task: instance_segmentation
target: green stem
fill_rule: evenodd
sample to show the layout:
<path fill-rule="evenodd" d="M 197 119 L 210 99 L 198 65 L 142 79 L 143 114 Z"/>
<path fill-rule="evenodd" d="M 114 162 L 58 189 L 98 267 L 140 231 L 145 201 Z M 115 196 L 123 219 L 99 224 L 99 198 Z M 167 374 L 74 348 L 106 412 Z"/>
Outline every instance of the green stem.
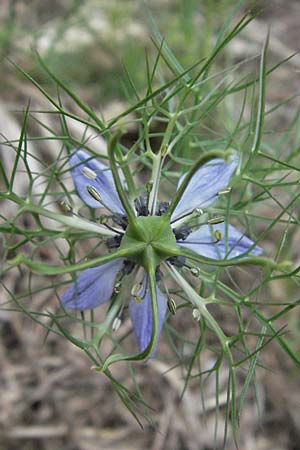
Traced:
<path fill-rule="evenodd" d="M 229 340 L 207 309 L 205 299 L 201 298 L 190 285 L 180 273 L 176 270 L 174 266 L 167 264 L 165 266 L 172 277 L 176 282 L 183 290 L 195 308 L 197 308 L 209 326 L 216 334 L 222 346 L 224 352 L 228 358 L 228 362 L 232 362 L 233 366 L 233 361 L 231 353 L 228 347 Z"/>
<path fill-rule="evenodd" d="M 18 266 L 22 263 L 36 273 L 40 273 L 46 275 L 54 275 L 74 272 L 97 266 L 114 260 L 118 258 L 129 258 L 138 254 L 145 249 L 145 244 L 136 245 L 136 246 L 132 248 L 120 249 L 112 253 L 102 256 L 100 256 L 91 260 L 72 265 L 64 266 L 56 266 L 52 265 L 44 264 L 39 261 L 34 261 L 22 254 L 20 254 L 16 257 L 8 261 L 8 265 L 11 267 Z"/>
<path fill-rule="evenodd" d="M 129 167 L 127 163 L 128 159 L 126 154 L 124 157 L 122 153 L 119 148 L 120 147 L 116 147 L 116 150 L 118 154 L 118 159 L 121 161 L 122 169 L 124 176 L 125 177 L 128 190 L 128 194 L 130 199 L 135 198 L 137 190 L 134 181 L 132 174 L 132 172 Z"/>
<path fill-rule="evenodd" d="M 238 265 L 246 265 L 250 264 L 262 266 L 265 266 L 271 269 L 280 268 L 281 266 L 271 259 L 269 258 L 258 256 L 241 257 L 241 256 L 230 259 L 216 259 L 208 258 L 204 256 L 198 254 L 190 249 L 186 249 L 179 245 L 171 247 L 155 242 L 152 247 L 158 252 L 172 256 L 183 256 L 191 260 L 204 265 L 226 267 Z"/>
<path fill-rule="evenodd" d="M 171 138 L 174 126 L 176 125 L 176 121 L 179 113 L 175 113 L 169 115 L 170 119 L 168 123 L 167 127 L 164 133 L 163 138 L 159 150 L 157 154 L 152 154 L 151 156 L 153 160 L 152 175 L 151 180 L 153 184 L 149 199 L 149 204 L 150 214 L 153 215 L 155 214 L 157 200 L 160 180 L 161 178 L 161 171 L 166 155 L 169 153 L 168 144 Z"/>
<path fill-rule="evenodd" d="M 225 334 L 217 322 L 207 309 L 204 298 L 200 297 L 180 273 L 174 267 L 169 264 L 165 264 L 171 276 L 174 280 L 183 290 L 195 308 L 198 309 L 201 315 L 209 327 L 216 335 L 222 347 L 222 352 L 225 356 L 227 360 L 230 375 L 229 380 L 229 386 L 231 394 L 231 409 L 232 421 L 234 425 L 236 418 L 236 381 L 235 366 L 232 354 L 230 348 L 230 339 Z"/>
<path fill-rule="evenodd" d="M 108 366 L 119 361 L 141 361 L 146 359 L 150 357 L 154 350 L 157 342 L 158 334 L 158 304 L 156 288 L 155 271 L 156 271 L 155 256 L 152 248 L 149 245 L 146 249 L 146 266 L 145 268 L 148 276 L 148 280 L 149 284 L 151 297 L 152 317 L 152 333 L 150 342 L 146 349 L 142 352 L 130 355 L 125 355 L 119 354 L 113 355 L 107 358 L 104 363 L 102 367 L 96 367 L 94 369 L 102 372 L 107 370 Z"/>
<path fill-rule="evenodd" d="M 110 166 L 114 180 L 116 189 L 118 193 L 121 202 L 127 214 L 128 220 L 135 228 L 136 221 L 136 217 L 134 212 L 128 199 L 124 192 L 123 188 L 118 171 L 115 156 L 115 151 L 114 147 L 115 147 L 120 136 L 120 133 L 116 133 L 111 139 L 108 146 L 108 155 L 110 163 Z"/>
<path fill-rule="evenodd" d="M 154 153 L 152 156 L 153 163 L 152 168 L 152 172 L 151 181 L 153 185 L 149 196 L 149 205 L 148 207 L 151 215 L 155 215 L 157 199 L 158 195 L 159 184 L 161 168 L 162 166 L 162 158 L 160 153 L 156 155 Z"/>
<path fill-rule="evenodd" d="M 73 215 L 63 215 L 58 213 L 36 205 L 30 203 L 24 200 L 13 193 L 0 193 L 0 198 L 2 198 L 13 201 L 21 207 L 17 214 L 18 216 L 23 213 L 28 212 L 46 217 L 69 227 L 82 230 L 87 231 L 105 236 L 114 236 L 116 233 L 103 226 L 104 225 L 94 223 L 77 216 Z"/>

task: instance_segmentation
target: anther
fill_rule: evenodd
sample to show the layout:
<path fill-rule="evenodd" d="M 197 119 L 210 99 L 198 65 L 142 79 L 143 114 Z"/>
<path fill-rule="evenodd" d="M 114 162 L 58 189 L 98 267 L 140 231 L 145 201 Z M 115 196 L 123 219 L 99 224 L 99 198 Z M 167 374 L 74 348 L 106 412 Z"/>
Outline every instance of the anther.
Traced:
<path fill-rule="evenodd" d="M 219 230 L 215 230 L 213 234 L 214 234 L 214 236 L 217 241 L 218 242 L 222 240 L 223 238 L 222 232 Z"/>
<path fill-rule="evenodd" d="M 155 276 L 155 281 L 158 282 L 162 280 L 163 276 L 163 275 L 159 267 L 156 269 Z"/>
<path fill-rule="evenodd" d="M 203 215 L 204 211 L 200 208 L 195 208 L 192 213 L 195 215 Z"/>
<path fill-rule="evenodd" d="M 135 262 L 129 260 L 125 260 L 123 264 L 123 268 L 122 271 L 125 275 L 129 275 L 131 273 L 135 266 Z"/>
<path fill-rule="evenodd" d="M 121 319 L 119 317 L 115 317 L 115 318 L 112 324 L 112 331 L 114 332 L 118 331 L 118 330 L 120 327 L 122 323 Z"/>
<path fill-rule="evenodd" d="M 99 222 L 104 225 L 106 225 L 108 221 L 108 217 L 104 215 L 99 218 Z"/>
<path fill-rule="evenodd" d="M 138 216 L 148 216 L 149 214 L 149 212 L 147 204 L 147 198 L 143 196 L 140 196 L 134 200 L 135 209 L 136 209 Z"/>
<path fill-rule="evenodd" d="M 141 283 L 137 283 L 135 284 L 134 284 L 131 290 L 131 295 L 135 302 L 140 303 L 142 300 L 141 293 L 142 289 L 142 285 Z"/>
<path fill-rule="evenodd" d="M 195 217 L 197 217 L 204 214 L 204 211 L 200 208 L 196 208 L 191 211 L 189 211 L 183 214 L 170 222 L 173 223 L 184 221 L 182 220 L 187 221 Z"/>
<path fill-rule="evenodd" d="M 222 217 L 214 217 L 216 218 L 209 219 L 207 222 L 207 223 L 212 225 L 217 224 L 223 223 L 224 222 L 224 218 Z"/>
<path fill-rule="evenodd" d="M 168 202 L 163 202 L 165 201 L 161 202 L 160 202 L 158 207 L 157 214 L 159 216 L 161 216 L 166 213 L 170 205 L 170 203 Z"/>
<path fill-rule="evenodd" d="M 63 213 L 68 214 L 72 214 L 73 211 L 71 206 L 65 201 L 64 200 L 60 200 L 57 202 L 58 206 Z"/>
<path fill-rule="evenodd" d="M 173 256 L 168 258 L 168 261 L 173 265 L 176 267 L 183 267 L 185 265 L 186 259 L 184 256 L 178 255 L 180 256 Z"/>
<path fill-rule="evenodd" d="M 109 217 L 104 215 L 102 216 L 100 216 L 99 221 L 100 223 L 110 230 L 121 236 L 125 235 L 124 234 L 123 231 L 116 229 L 108 224 Z M 121 238 L 120 237 L 119 240 L 119 244 L 121 240 Z"/>
<path fill-rule="evenodd" d="M 193 276 L 198 277 L 199 277 L 200 273 L 199 269 L 195 267 L 192 267 L 190 270 L 190 272 Z"/>
<path fill-rule="evenodd" d="M 138 267 L 135 276 L 135 282 L 131 290 L 131 295 L 134 301 L 138 302 L 138 303 L 142 301 L 145 295 L 145 292 L 142 292 L 145 290 L 144 283 L 145 272 L 143 267 L 139 266 L 141 267 Z"/>
<path fill-rule="evenodd" d="M 184 240 L 188 237 L 192 230 L 191 229 L 187 224 L 183 224 L 179 229 L 175 228 L 174 227 L 173 232 L 177 241 L 180 240 Z"/>
<path fill-rule="evenodd" d="M 230 188 L 225 188 L 219 191 L 218 194 L 219 195 L 225 195 L 230 193 L 232 189 L 229 187 Z"/>
<path fill-rule="evenodd" d="M 128 225 L 128 219 L 126 215 L 124 215 L 116 213 L 112 215 L 112 219 L 117 225 L 121 226 L 123 230 L 127 230 L 126 229 Z"/>
<path fill-rule="evenodd" d="M 150 181 L 146 183 L 146 190 L 148 194 L 151 192 L 153 185 L 153 181 Z"/>
<path fill-rule="evenodd" d="M 118 235 L 108 238 L 105 242 L 107 247 L 110 249 L 112 249 L 119 248 L 123 235 L 118 234 Z"/>
<path fill-rule="evenodd" d="M 114 289 L 114 293 L 118 294 L 119 292 L 120 294 L 121 288 L 121 282 L 119 281 L 115 283 Z"/>
<path fill-rule="evenodd" d="M 86 166 L 82 169 L 82 173 L 89 179 L 93 180 L 97 178 L 97 173 L 93 170 Z"/>
<path fill-rule="evenodd" d="M 200 309 L 194 308 L 192 312 L 192 315 L 193 319 L 197 322 L 199 322 L 201 318 L 201 314 L 199 310 Z"/>
<path fill-rule="evenodd" d="M 172 315 L 175 315 L 176 314 L 177 306 L 173 298 L 172 298 L 168 296 L 167 303 L 168 309 Z"/>
<path fill-rule="evenodd" d="M 87 188 L 88 193 L 97 201 L 102 204 L 103 204 L 103 203 L 100 193 L 92 186 L 88 185 Z"/>

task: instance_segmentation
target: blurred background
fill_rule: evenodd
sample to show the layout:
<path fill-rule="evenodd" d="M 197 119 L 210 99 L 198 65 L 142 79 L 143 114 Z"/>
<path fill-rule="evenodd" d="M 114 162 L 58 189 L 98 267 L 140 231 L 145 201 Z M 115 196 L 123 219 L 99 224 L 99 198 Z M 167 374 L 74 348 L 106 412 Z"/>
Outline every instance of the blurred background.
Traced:
<path fill-rule="evenodd" d="M 214 431 L 214 386 L 207 382 L 207 410 L 205 414 L 189 388 L 181 401 L 182 375 L 178 368 L 166 373 L 168 366 L 162 361 L 152 361 L 138 369 L 138 381 L 151 405 L 155 405 L 154 416 L 158 429 L 146 424 L 143 431 L 120 403 L 105 378 L 90 370 L 90 364 L 80 351 L 55 335 L 49 335 L 45 343 L 45 331 L 24 316 L 0 310 L 0 450 L 17 450 L 212 450 Z M 138 91 L 143 92 L 146 86 L 145 67 L 145 50 L 155 55 L 155 47 L 152 42 L 147 15 L 140 0 L 0 0 L 0 53 L 5 56 L 0 59 L 0 132 L 3 140 L 16 141 L 20 135 L 21 113 L 29 102 L 32 109 L 49 110 L 49 103 L 34 86 L 11 65 L 10 60 L 17 64 L 55 96 L 56 88 L 43 71 L 34 54 L 36 49 L 49 67 L 101 116 L 111 118 L 129 106 L 128 83 L 124 83 L 127 67 Z M 299 372 L 276 345 L 272 343 L 264 353 L 264 364 L 273 370 L 258 370 L 259 417 L 254 393 L 249 393 L 240 424 L 241 450 L 300 450 L 300 395 Z M 251 3 L 231 0 L 150 0 L 145 2 L 164 38 L 184 67 L 208 55 L 213 47 L 217 33 L 227 17 L 239 17 Z M 223 65 L 249 59 L 246 71 L 257 70 L 257 61 L 251 64 L 251 58 L 258 55 L 269 27 L 271 31 L 269 54 L 270 63 L 278 62 L 299 50 L 300 34 L 300 2 L 296 0 L 258 1 L 256 8 L 260 13 L 244 31 L 226 48 Z M 300 56 L 296 55 L 272 74 L 267 91 L 268 107 L 295 96 L 272 115 L 272 128 L 281 127 L 290 122 L 298 110 Z M 55 139 L 30 142 L 30 153 L 48 161 L 54 158 L 60 145 Z M 28 136 L 46 136 L 55 125 L 56 117 L 44 115 L 42 123 L 37 120 L 30 122 Z M 294 312 L 287 320 L 294 337 L 299 337 L 299 314 Z M 73 135 L 81 139 L 84 127 L 71 120 L 68 124 Z M 283 294 L 286 287 L 278 282 L 272 293 L 274 301 Z M 5 280 L 11 290 L 18 290 L 19 277 L 11 277 Z M 6 146 L 0 150 L 8 169 L 12 161 Z M 128 128 L 127 140 L 134 141 L 137 131 L 133 125 Z M 74 104 L 70 103 L 69 110 L 79 113 Z M 1 289 L 1 301 L 5 300 L 5 290 Z M 291 343 L 299 352 L 299 341 Z M 228 450 L 235 446 L 229 438 Z M 21 177 L 18 188 L 23 190 Z"/>

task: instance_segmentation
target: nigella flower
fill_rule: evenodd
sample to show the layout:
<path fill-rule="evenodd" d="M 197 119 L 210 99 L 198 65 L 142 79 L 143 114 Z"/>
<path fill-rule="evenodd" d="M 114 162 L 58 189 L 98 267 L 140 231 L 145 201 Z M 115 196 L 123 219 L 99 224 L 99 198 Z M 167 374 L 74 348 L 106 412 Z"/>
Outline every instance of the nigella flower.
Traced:
<path fill-rule="evenodd" d="M 237 166 L 237 157 L 234 153 L 226 160 L 222 158 L 211 159 L 195 170 L 185 187 L 172 212 L 168 214 L 170 203 L 162 202 L 154 208 L 149 206 L 149 196 L 141 196 L 132 201 L 133 220 L 149 226 L 158 227 L 160 215 L 168 217 L 168 226 L 173 237 L 176 248 L 188 249 L 206 258 L 217 260 L 230 259 L 243 255 L 257 255 L 262 251 L 251 240 L 232 226 L 217 219 L 209 220 L 199 225 L 199 216 L 203 215 L 206 208 L 211 205 L 226 188 Z M 82 271 L 76 280 L 60 299 L 64 308 L 74 308 L 81 311 L 92 309 L 109 301 L 118 291 L 116 287 L 124 277 L 130 275 L 135 279 L 128 303 L 128 308 L 139 349 L 142 353 L 148 346 L 153 335 L 153 306 L 148 274 L 144 268 L 142 256 L 130 257 L 123 256 L 98 266 Z M 104 208 L 111 214 L 103 221 L 112 232 L 112 236 L 105 241 L 109 250 L 122 248 L 122 242 L 135 242 L 130 225 L 127 210 L 119 195 L 111 169 L 82 150 L 77 150 L 70 158 L 71 174 L 78 193 L 82 200 L 92 208 Z M 164 322 L 168 305 L 170 309 L 170 298 L 157 285 L 161 280 L 161 271 L 159 267 L 161 260 L 165 260 L 170 264 L 180 267 L 185 266 L 185 257 L 171 255 L 158 258 L 156 268 L 156 319 L 157 323 L 155 348 Z M 164 249 L 164 235 L 166 240 L 170 239 L 169 235 L 162 232 L 158 239 L 161 251 Z M 150 245 L 154 238 L 143 238 L 143 228 L 140 234 L 146 243 L 145 248 Z M 177 189 L 180 191 L 186 180 L 184 175 L 179 181 Z M 142 221 L 153 216 L 158 220 Z M 124 304 L 120 311 L 124 311 Z M 156 233 L 150 230 L 150 234 Z"/>

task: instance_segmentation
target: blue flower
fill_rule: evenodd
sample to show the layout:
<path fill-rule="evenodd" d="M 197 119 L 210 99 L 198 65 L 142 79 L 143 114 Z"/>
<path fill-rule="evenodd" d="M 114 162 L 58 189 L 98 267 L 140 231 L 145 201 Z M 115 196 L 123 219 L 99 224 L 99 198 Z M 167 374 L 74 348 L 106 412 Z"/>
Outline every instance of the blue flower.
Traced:
<path fill-rule="evenodd" d="M 202 165 L 194 174 L 188 184 L 171 217 L 171 224 L 178 245 L 189 249 L 203 256 L 218 260 L 226 258 L 228 259 L 247 254 L 256 255 L 261 254 L 261 249 L 248 238 L 231 225 L 223 223 L 203 223 L 194 231 L 185 223 L 185 219 L 191 217 L 197 210 L 201 212 L 218 198 L 220 191 L 228 186 L 229 181 L 237 166 L 238 160 L 236 155 L 232 155 L 227 161 L 221 158 L 216 158 Z M 82 271 L 76 280 L 61 298 L 62 305 L 67 308 L 74 308 L 82 311 L 94 308 L 107 302 L 112 298 L 118 276 L 135 270 L 137 280 L 132 291 L 132 295 L 129 301 L 128 308 L 139 348 L 142 353 L 147 347 L 152 337 L 152 314 L 150 290 L 147 275 L 145 271 L 124 258 L 118 258 L 113 261 Z M 92 208 L 105 208 L 113 214 L 109 217 L 113 224 L 110 228 L 117 227 L 116 235 L 106 240 L 107 247 L 111 249 L 119 247 L 127 226 L 127 217 L 117 192 L 111 170 L 106 165 L 80 150 L 73 153 L 70 159 L 71 174 L 78 193 L 82 200 Z M 158 309 L 158 336 L 162 328 L 165 318 L 168 304 L 167 296 L 156 286 Z M 144 197 L 139 197 L 134 202 L 137 216 L 145 216 L 149 215 L 147 202 Z M 167 210 L 168 206 L 167 202 L 160 202 L 155 215 L 161 215 Z M 185 263 L 179 257 L 169 258 L 170 263 L 180 266 Z M 180 186 L 185 176 L 179 180 L 178 187 Z"/>

